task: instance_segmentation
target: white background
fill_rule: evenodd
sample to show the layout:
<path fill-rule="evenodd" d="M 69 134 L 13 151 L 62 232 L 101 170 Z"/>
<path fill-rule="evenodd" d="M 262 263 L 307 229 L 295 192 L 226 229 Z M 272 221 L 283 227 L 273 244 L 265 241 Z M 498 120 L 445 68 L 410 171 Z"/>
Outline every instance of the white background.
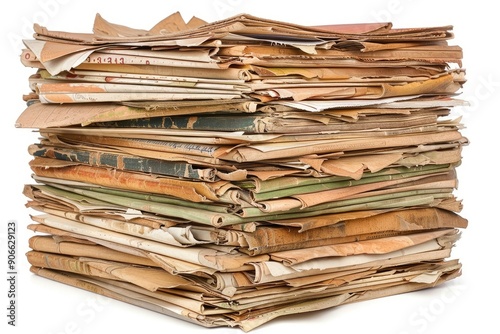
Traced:
<path fill-rule="evenodd" d="M 461 214 L 470 221 L 452 254 L 463 263 L 463 276 L 435 289 L 343 306 L 319 312 L 277 319 L 254 330 L 255 334 L 294 331 L 302 332 L 379 333 L 407 334 L 455 332 L 464 333 L 490 333 L 497 328 L 499 290 L 497 286 L 495 249 L 499 228 L 495 197 L 498 186 L 496 152 L 498 136 L 500 78 L 498 58 L 498 13 L 488 1 L 417 1 L 393 0 L 359 1 L 204 0 L 200 1 L 87 1 L 50 0 L 18 1 L 11 3 L 1 11 L 1 91 L 1 157 L 2 193 L 0 217 L 0 314 L 2 333 L 39 333 L 44 334 L 81 333 L 137 333 L 141 332 L 160 333 L 180 331 L 188 333 L 241 333 L 237 328 L 207 329 L 120 302 L 103 298 L 87 292 L 31 275 L 24 253 L 28 250 L 27 240 L 33 234 L 25 228 L 30 221 L 29 212 L 24 206 L 26 199 L 21 193 L 24 183 L 31 183 L 26 146 L 36 141 L 36 135 L 29 130 L 15 128 L 15 121 L 25 107 L 21 96 L 29 91 L 27 78 L 33 71 L 22 66 L 19 60 L 23 38 L 30 38 L 33 23 L 37 22 L 52 30 L 90 32 L 95 14 L 99 13 L 109 21 L 137 28 L 148 29 L 172 12 L 179 11 L 186 21 L 194 15 L 207 21 L 219 20 L 240 13 L 246 13 L 261 17 L 307 25 L 391 21 L 396 28 L 453 25 L 456 38 L 450 43 L 460 45 L 464 51 L 464 64 L 468 79 L 461 98 L 471 101 L 471 106 L 456 110 L 466 127 L 463 133 L 472 143 L 464 148 L 462 165 L 458 169 L 460 185 L 456 192 L 457 197 L 463 199 L 464 209 Z M 10 219 L 17 221 L 18 262 L 16 327 L 7 325 L 8 288 L 7 281 L 7 223 Z"/>

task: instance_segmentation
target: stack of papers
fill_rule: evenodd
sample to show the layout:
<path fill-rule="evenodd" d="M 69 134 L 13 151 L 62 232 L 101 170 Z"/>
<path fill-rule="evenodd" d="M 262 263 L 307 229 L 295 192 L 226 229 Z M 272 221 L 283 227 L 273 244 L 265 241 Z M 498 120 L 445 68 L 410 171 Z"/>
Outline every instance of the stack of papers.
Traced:
<path fill-rule="evenodd" d="M 461 133 L 461 120 L 451 117 L 453 108 L 467 103 L 457 98 L 465 81 L 461 47 L 451 45 L 452 26 L 396 29 L 389 23 L 307 26 L 275 21 L 244 14 L 209 23 L 195 17 L 187 22 L 175 12 L 147 31 L 111 23 L 96 14 L 92 33 L 53 31 L 35 24 L 33 40 L 26 40 L 21 59 L 23 65 L 35 69 L 29 80 L 31 91 L 24 96 L 28 106 L 18 118 L 16 127 L 38 130 L 39 141 L 29 146 L 33 183 L 24 186 L 27 207 L 36 211 L 28 228 L 34 232 L 27 257 L 35 274 L 206 327 L 238 327 L 247 332 L 280 316 L 319 310 L 344 304 L 434 287 L 461 275 L 461 263 L 450 255 L 468 221 L 460 215 L 463 203 L 453 195 L 458 183 L 456 168 L 460 165 L 462 148 L 469 142 Z"/>

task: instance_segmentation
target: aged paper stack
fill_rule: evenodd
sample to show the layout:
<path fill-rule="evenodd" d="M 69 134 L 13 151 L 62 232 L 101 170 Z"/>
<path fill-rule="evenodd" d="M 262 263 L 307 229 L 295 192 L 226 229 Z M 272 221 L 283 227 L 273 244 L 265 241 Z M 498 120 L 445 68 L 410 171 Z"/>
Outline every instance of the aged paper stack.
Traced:
<path fill-rule="evenodd" d="M 277 317 L 433 287 L 461 275 L 461 263 L 450 254 L 468 220 L 460 216 L 462 202 L 454 196 L 462 149 L 468 142 L 461 134 L 462 123 L 451 117 L 452 108 L 466 103 L 456 97 L 465 81 L 461 47 L 452 45 L 452 26 L 396 29 L 390 24 L 359 24 L 307 27 L 242 14 L 209 24 L 196 17 L 187 22 L 176 12 L 146 31 L 108 22 L 97 14 L 92 33 L 66 33 L 35 25 L 34 39 L 25 41 L 21 62 L 35 71 L 29 79 L 31 91 L 24 97 L 28 104 L 15 126 L 39 131 L 39 141 L 29 147 L 34 182 L 24 187 L 28 207 L 36 211 L 29 228 L 34 232 L 27 257 L 35 274 L 207 327 L 230 326 L 249 331 Z"/>

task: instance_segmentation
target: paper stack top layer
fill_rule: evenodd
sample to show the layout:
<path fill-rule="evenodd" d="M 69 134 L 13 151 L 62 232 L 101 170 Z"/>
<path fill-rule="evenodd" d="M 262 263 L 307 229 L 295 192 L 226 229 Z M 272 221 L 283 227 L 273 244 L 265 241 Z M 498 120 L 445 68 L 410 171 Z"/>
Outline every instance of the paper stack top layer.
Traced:
<path fill-rule="evenodd" d="M 469 142 L 461 133 L 461 119 L 452 118 L 453 108 L 467 103 L 458 98 L 466 79 L 462 64 L 462 48 L 452 45 L 453 27 L 394 28 L 391 23 L 304 26 L 242 14 L 210 23 L 195 17 L 186 22 L 179 13 L 173 13 L 147 31 L 108 22 L 97 13 L 92 33 L 57 32 L 35 24 L 34 38 L 26 41 L 20 62 L 35 71 L 28 79 L 31 91 L 23 96 L 28 106 L 17 119 L 16 127 L 37 129 L 40 140 L 29 146 L 34 183 L 23 186 L 28 208 L 38 211 L 28 228 L 34 232 L 27 255 L 33 273 L 206 327 L 238 327 L 247 332 L 280 316 L 323 309 L 343 304 L 429 288 L 461 275 L 460 260 L 451 258 L 451 251 L 469 222 L 461 216 L 462 202 L 454 196 L 462 150 Z"/>

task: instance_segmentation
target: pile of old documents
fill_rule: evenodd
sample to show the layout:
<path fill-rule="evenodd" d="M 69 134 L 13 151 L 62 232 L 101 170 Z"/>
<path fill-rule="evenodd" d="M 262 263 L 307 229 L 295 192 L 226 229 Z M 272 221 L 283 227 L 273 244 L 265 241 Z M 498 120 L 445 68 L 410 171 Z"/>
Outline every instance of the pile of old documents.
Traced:
<path fill-rule="evenodd" d="M 461 265 L 450 253 L 468 221 L 460 216 L 462 202 L 454 196 L 462 148 L 469 142 L 461 134 L 461 120 L 451 117 L 453 107 L 466 103 L 457 97 L 465 81 L 461 47 L 448 44 L 453 37 L 452 26 L 396 29 L 390 24 L 360 24 L 307 27 L 243 14 L 209 24 L 196 17 L 187 22 L 176 12 L 146 31 L 111 23 L 96 15 L 92 33 L 68 33 L 34 25 L 34 39 L 26 40 L 21 63 L 35 70 L 29 81 L 31 91 L 24 96 L 28 106 L 18 119 L 17 127 L 36 129 L 40 140 L 29 147 L 34 182 L 24 187 L 28 208 L 36 210 L 29 227 L 34 233 L 27 256 L 35 274 L 208 327 L 229 326 L 249 331 L 277 317 L 433 287 L 461 275 Z"/>

